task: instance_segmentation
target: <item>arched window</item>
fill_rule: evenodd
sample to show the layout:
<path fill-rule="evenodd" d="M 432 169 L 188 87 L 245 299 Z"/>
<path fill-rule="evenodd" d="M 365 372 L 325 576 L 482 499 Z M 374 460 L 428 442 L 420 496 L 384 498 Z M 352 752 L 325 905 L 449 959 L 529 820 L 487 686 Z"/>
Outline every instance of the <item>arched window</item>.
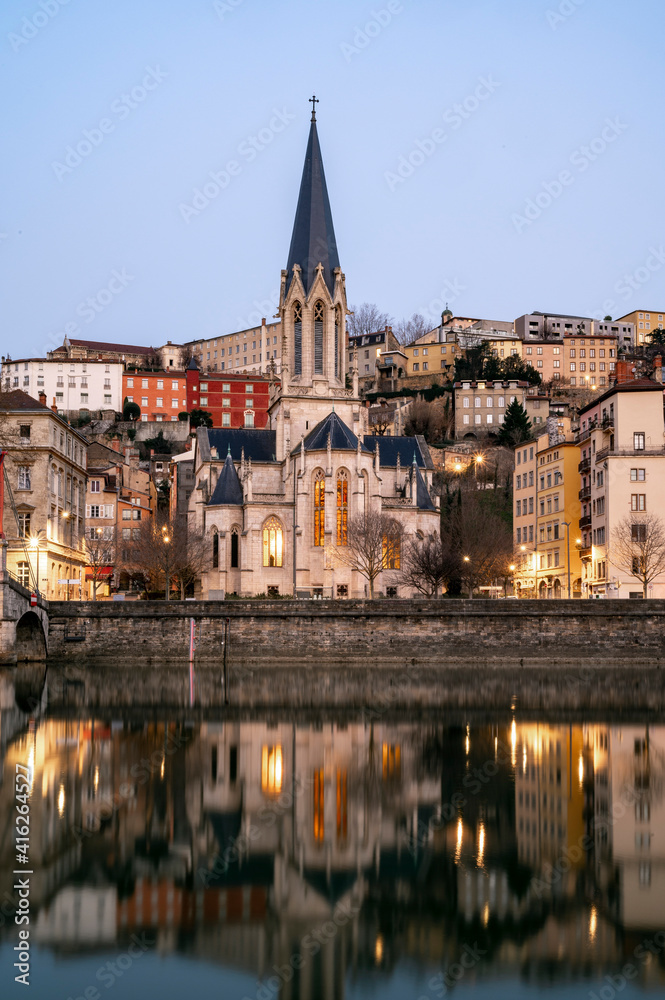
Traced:
<path fill-rule="evenodd" d="M 293 308 L 294 312 L 294 375 L 302 375 L 302 305 L 296 301 Z"/>
<path fill-rule="evenodd" d="M 240 530 L 238 526 L 233 526 L 231 533 L 231 541 L 230 562 L 231 568 L 239 568 L 239 554 Z"/>
<path fill-rule="evenodd" d="M 271 517 L 265 522 L 263 530 L 263 565 L 266 567 L 281 567 L 283 564 L 283 532 L 281 524 L 275 517 Z"/>
<path fill-rule="evenodd" d="M 335 311 L 335 325 L 334 338 L 335 360 L 335 376 L 339 378 L 340 372 L 340 336 L 342 325 L 342 315 L 341 308 L 338 306 Z"/>
<path fill-rule="evenodd" d="M 345 470 L 339 470 L 337 480 L 337 504 L 336 509 L 337 531 L 337 546 L 346 546 L 348 541 L 347 536 L 348 512 L 348 479 Z"/>
<path fill-rule="evenodd" d="M 325 478 L 323 472 L 319 471 L 316 475 L 314 485 L 314 546 L 324 546 L 325 516 Z"/>
<path fill-rule="evenodd" d="M 401 548 L 401 537 L 398 528 L 383 535 L 382 550 L 382 569 L 400 570 Z"/>
<path fill-rule="evenodd" d="M 323 336 L 324 314 L 324 306 L 321 300 L 316 302 L 314 310 L 314 374 L 323 374 Z"/>
<path fill-rule="evenodd" d="M 219 537 L 217 531 L 214 531 L 212 538 L 212 564 L 213 568 L 218 568 L 219 564 Z"/>

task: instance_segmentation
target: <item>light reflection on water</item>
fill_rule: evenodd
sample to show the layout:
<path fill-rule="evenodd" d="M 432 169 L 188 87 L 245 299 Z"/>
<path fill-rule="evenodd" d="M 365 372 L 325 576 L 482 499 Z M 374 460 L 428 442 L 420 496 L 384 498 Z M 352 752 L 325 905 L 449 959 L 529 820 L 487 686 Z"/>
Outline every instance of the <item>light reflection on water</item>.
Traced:
<path fill-rule="evenodd" d="M 184 992 L 258 998 L 363 998 L 374 995 L 436 998 L 455 991 L 481 996 L 588 995 L 628 966 L 632 971 L 622 997 L 665 988 L 665 726 L 647 722 L 566 722 L 520 717 L 519 707 L 492 720 L 409 722 L 352 712 L 313 722 L 286 712 L 263 718 L 222 717 L 185 721 L 154 709 L 147 722 L 112 708 L 90 712 L 83 707 L 30 722 L 4 700 L 0 727 L 0 898 L 12 890 L 13 777 L 18 762 L 31 773 L 31 917 L 34 997 L 81 996 L 87 987 L 104 992 L 119 979 L 105 964 L 122 958 L 120 996 L 182 996 Z M 0 930 L 4 971 L 17 928 L 4 918 Z"/>

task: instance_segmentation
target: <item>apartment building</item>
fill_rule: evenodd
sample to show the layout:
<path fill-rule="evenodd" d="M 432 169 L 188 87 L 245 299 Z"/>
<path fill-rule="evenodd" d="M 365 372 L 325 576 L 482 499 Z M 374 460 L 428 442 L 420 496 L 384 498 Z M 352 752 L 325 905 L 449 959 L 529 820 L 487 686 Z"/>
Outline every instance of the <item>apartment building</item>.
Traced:
<path fill-rule="evenodd" d="M 0 418 L 6 471 L 16 509 L 15 515 L 9 492 L 5 489 L 2 516 L 2 530 L 7 541 L 7 569 L 22 585 L 30 589 L 38 589 L 48 600 L 61 600 L 79 596 L 85 563 L 84 530 L 84 504 L 88 442 L 59 415 L 46 406 L 46 397 L 43 393 L 38 401 L 18 388 L 0 394 Z"/>
<path fill-rule="evenodd" d="M 498 433 L 505 416 L 505 410 L 516 398 L 525 409 L 534 426 L 545 423 L 549 410 L 549 397 L 540 394 L 539 388 L 521 380 L 511 380 L 503 382 L 486 380 L 470 381 L 455 382 L 453 387 L 455 418 L 455 438 L 474 437 L 480 435 Z"/>
<path fill-rule="evenodd" d="M 641 345 L 649 343 L 650 336 L 656 329 L 663 329 L 664 324 L 665 310 L 657 311 L 640 309 L 629 313 L 614 322 L 622 324 L 632 324 L 635 331 L 633 346 L 637 345 Z"/>
<path fill-rule="evenodd" d="M 139 405 L 141 412 L 140 421 L 145 422 L 174 422 L 178 420 L 178 413 L 187 411 L 187 387 L 186 372 L 177 370 L 143 371 L 124 371 L 122 376 L 123 394 L 123 405 L 125 400 Z"/>
<path fill-rule="evenodd" d="M 236 372 L 240 374 L 259 374 L 267 372 L 271 361 L 275 362 L 276 372 L 281 371 L 281 321 L 267 323 L 265 317 L 259 325 L 210 339 L 201 339 L 187 342 L 184 347 L 195 359 L 200 370 L 204 372 Z"/>
<path fill-rule="evenodd" d="M 186 372 L 187 400 L 187 410 L 200 409 L 209 412 L 213 420 L 213 427 L 250 428 L 266 428 L 268 424 L 268 415 L 270 379 L 254 374 L 250 383 L 244 374 L 226 374 L 199 371 L 193 359 Z"/>
<path fill-rule="evenodd" d="M 55 405 L 58 412 L 70 419 L 77 419 L 84 415 L 107 410 L 118 412 L 122 409 L 122 377 L 124 365 L 119 361 L 77 360 L 52 360 L 36 358 L 13 359 L 2 356 L 1 380 L 5 391 L 19 389 L 36 399 L 42 391 L 46 396 L 48 406 Z"/>
<path fill-rule="evenodd" d="M 385 355 L 390 356 L 391 352 L 406 358 L 405 349 L 401 346 L 390 326 L 385 326 L 384 330 L 366 334 L 349 336 L 346 349 L 347 365 L 347 372 L 350 372 L 354 361 L 354 353 L 357 349 L 358 369 L 358 374 L 361 379 L 368 378 L 374 378 L 377 367 L 381 369 L 392 368 L 394 360 L 385 361 Z M 382 370 L 380 374 L 396 377 L 400 377 L 406 373 L 406 362 L 402 363 L 395 357 L 396 366 L 403 369 L 400 375 Z"/>
<path fill-rule="evenodd" d="M 76 339 L 65 336 L 62 346 L 46 354 L 48 360 L 61 361 L 77 360 L 88 361 L 95 360 L 120 362 L 124 365 L 134 364 L 140 367 L 153 365 L 156 359 L 157 353 L 156 349 L 151 347 Z"/>
<path fill-rule="evenodd" d="M 550 340 L 534 340 L 524 343 L 522 350 L 522 359 L 536 369 L 544 381 L 564 379 L 570 383 L 571 387 L 587 387 L 593 390 L 609 385 L 615 371 L 619 344 L 616 337 L 590 335 L 584 336 L 566 336 L 556 343 Z"/>
<path fill-rule="evenodd" d="M 618 555 L 616 532 L 625 536 L 628 524 L 635 544 L 635 560 L 640 558 L 639 544 L 647 530 L 645 516 L 652 513 L 660 515 L 665 488 L 665 469 L 663 401 L 663 381 L 640 378 L 620 382 L 580 411 L 579 447 L 582 509 L 579 523 L 583 569 L 582 588 L 587 597 L 621 597 L 642 598 L 642 583 Z M 665 598 L 665 573 L 652 581 L 647 597 Z"/>
<path fill-rule="evenodd" d="M 514 322 L 514 332 L 522 342 L 561 340 L 565 337 L 587 337 L 599 336 L 617 340 L 618 346 L 629 348 L 635 344 L 635 328 L 633 323 L 626 317 L 613 321 L 598 321 L 589 317 L 560 314 L 549 314 L 536 312 L 520 316 Z"/>
<path fill-rule="evenodd" d="M 514 582 L 518 595 L 543 598 L 581 597 L 581 564 L 578 540 L 578 524 L 580 516 L 579 479 L 578 471 L 579 454 L 574 425 L 569 417 L 550 416 L 545 433 L 539 435 L 535 443 L 516 447 L 513 481 L 516 570 Z"/>

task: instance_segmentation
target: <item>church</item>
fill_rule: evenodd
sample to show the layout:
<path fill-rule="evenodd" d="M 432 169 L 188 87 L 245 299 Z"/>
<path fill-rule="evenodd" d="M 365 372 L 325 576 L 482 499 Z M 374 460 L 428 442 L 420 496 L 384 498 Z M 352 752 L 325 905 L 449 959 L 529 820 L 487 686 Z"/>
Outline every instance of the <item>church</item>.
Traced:
<path fill-rule="evenodd" d="M 439 509 L 431 494 L 433 465 L 426 443 L 421 437 L 369 435 L 367 409 L 359 395 L 357 355 L 347 384 L 345 369 L 347 298 L 344 274 L 341 269 L 313 109 L 303 171 L 286 269 L 281 272 L 279 311 L 282 332 L 281 371 L 278 381 L 274 368 L 270 372 L 269 419 L 266 429 L 198 428 L 194 446 L 195 486 L 190 498 L 189 527 L 209 538 L 208 557 L 197 594 L 202 599 L 220 599 L 226 595 L 361 598 L 369 594 L 368 580 L 349 561 L 347 526 L 360 517 L 382 512 L 401 524 L 401 535 L 383 540 L 383 567 L 374 584 L 374 595 L 412 596 L 400 581 L 406 538 L 439 530 Z"/>

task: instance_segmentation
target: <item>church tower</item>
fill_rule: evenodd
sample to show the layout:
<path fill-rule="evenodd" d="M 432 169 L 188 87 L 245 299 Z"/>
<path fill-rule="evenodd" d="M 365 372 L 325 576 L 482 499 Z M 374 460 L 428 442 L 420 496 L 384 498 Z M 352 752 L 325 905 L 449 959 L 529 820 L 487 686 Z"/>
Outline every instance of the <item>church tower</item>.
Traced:
<path fill-rule="evenodd" d="M 313 106 L 309 136 L 286 269 L 282 270 L 279 309 L 282 333 L 281 370 L 281 390 L 275 397 L 271 415 L 272 424 L 278 432 L 277 449 L 283 456 L 288 450 L 287 439 L 292 447 L 334 408 L 350 427 L 359 430 L 359 402 L 356 391 L 345 388 L 346 316 L 348 311 L 344 275 L 341 270 L 316 123 L 316 98 L 312 98 Z M 309 402 L 307 419 L 301 406 L 287 405 L 287 399 Z M 280 448 L 280 423 L 284 419 L 290 423 L 285 429 L 284 448 Z"/>

